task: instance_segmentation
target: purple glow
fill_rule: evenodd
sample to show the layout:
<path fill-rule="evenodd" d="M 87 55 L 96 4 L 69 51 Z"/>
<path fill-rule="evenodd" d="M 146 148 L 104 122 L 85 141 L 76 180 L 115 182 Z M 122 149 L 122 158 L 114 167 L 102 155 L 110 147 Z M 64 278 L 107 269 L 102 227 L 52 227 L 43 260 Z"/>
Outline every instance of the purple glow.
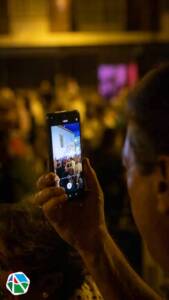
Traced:
<path fill-rule="evenodd" d="M 114 65 L 108 64 L 103 64 L 99 66 L 98 70 L 98 74 L 99 86 L 98 85 L 99 93 L 105 98 L 110 99 L 116 96 L 122 88 L 129 85 L 129 86 L 134 84 L 138 77 L 138 74 L 137 65 L 133 64 L 129 65 L 123 64 Z"/>

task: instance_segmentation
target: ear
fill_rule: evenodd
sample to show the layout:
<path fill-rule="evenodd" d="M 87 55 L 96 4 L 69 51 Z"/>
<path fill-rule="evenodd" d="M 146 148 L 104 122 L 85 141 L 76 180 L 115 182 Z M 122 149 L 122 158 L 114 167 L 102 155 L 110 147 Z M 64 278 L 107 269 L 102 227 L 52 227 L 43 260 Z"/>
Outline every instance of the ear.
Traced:
<path fill-rule="evenodd" d="M 160 155 L 159 164 L 159 168 L 160 174 L 159 172 L 158 189 L 158 198 L 157 196 L 158 201 L 157 205 L 158 209 L 159 212 L 165 215 L 169 215 L 169 156 L 163 156 L 165 155 L 161 156 Z"/>

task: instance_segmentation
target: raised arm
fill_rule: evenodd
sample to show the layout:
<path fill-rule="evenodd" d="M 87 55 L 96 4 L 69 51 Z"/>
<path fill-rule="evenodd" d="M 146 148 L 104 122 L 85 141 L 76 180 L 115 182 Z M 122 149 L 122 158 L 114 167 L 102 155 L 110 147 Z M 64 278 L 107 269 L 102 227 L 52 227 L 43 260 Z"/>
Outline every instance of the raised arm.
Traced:
<path fill-rule="evenodd" d="M 136 273 L 130 266 L 110 236 L 106 227 L 104 213 L 104 199 L 103 194 L 95 173 L 88 160 L 84 160 L 84 171 L 88 190 L 85 193 L 84 198 L 77 202 L 71 202 L 67 201 L 67 197 L 64 190 L 54 186 L 57 179 L 56 175 L 52 173 L 42 177 L 39 179 L 38 184 L 39 191 L 35 198 L 35 203 L 42 206 L 44 213 L 51 224 L 62 238 L 76 248 L 94 279 L 104 299 L 105 300 L 121 299 L 130 300 L 154 300 L 161 299 Z"/>

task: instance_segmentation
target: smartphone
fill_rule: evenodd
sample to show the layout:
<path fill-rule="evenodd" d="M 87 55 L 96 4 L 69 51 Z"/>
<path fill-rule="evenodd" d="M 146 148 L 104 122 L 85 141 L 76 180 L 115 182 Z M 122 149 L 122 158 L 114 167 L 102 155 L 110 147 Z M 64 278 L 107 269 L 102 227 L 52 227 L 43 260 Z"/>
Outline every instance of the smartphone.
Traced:
<path fill-rule="evenodd" d="M 50 171 L 54 172 L 59 178 L 59 186 L 63 187 L 68 195 L 68 199 L 72 200 L 81 196 L 84 190 L 83 168 L 82 163 L 82 158 L 81 135 L 80 116 L 79 111 L 76 110 L 72 111 L 61 111 L 47 114 L 47 122 L 49 133 L 49 167 Z"/>

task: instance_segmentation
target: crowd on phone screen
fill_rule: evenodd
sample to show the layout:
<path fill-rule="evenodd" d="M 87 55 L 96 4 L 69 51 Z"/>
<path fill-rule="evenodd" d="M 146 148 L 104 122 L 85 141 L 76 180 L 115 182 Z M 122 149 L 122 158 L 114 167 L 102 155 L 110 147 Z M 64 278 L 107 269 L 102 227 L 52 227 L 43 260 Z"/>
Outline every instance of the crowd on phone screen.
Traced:
<path fill-rule="evenodd" d="M 66 157 L 57 160 L 56 158 L 54 161 L 54 170 L 55 172 L 61 180 L 61 182 L 64 181 L 64 185 L 65 185 L 69 182 L 73 183 L 72 184 L 72 188 L 80 188 L 82 184 L 82 165 L 81 158 L 78 154 L 74 157 L 66 158 Z"/>

